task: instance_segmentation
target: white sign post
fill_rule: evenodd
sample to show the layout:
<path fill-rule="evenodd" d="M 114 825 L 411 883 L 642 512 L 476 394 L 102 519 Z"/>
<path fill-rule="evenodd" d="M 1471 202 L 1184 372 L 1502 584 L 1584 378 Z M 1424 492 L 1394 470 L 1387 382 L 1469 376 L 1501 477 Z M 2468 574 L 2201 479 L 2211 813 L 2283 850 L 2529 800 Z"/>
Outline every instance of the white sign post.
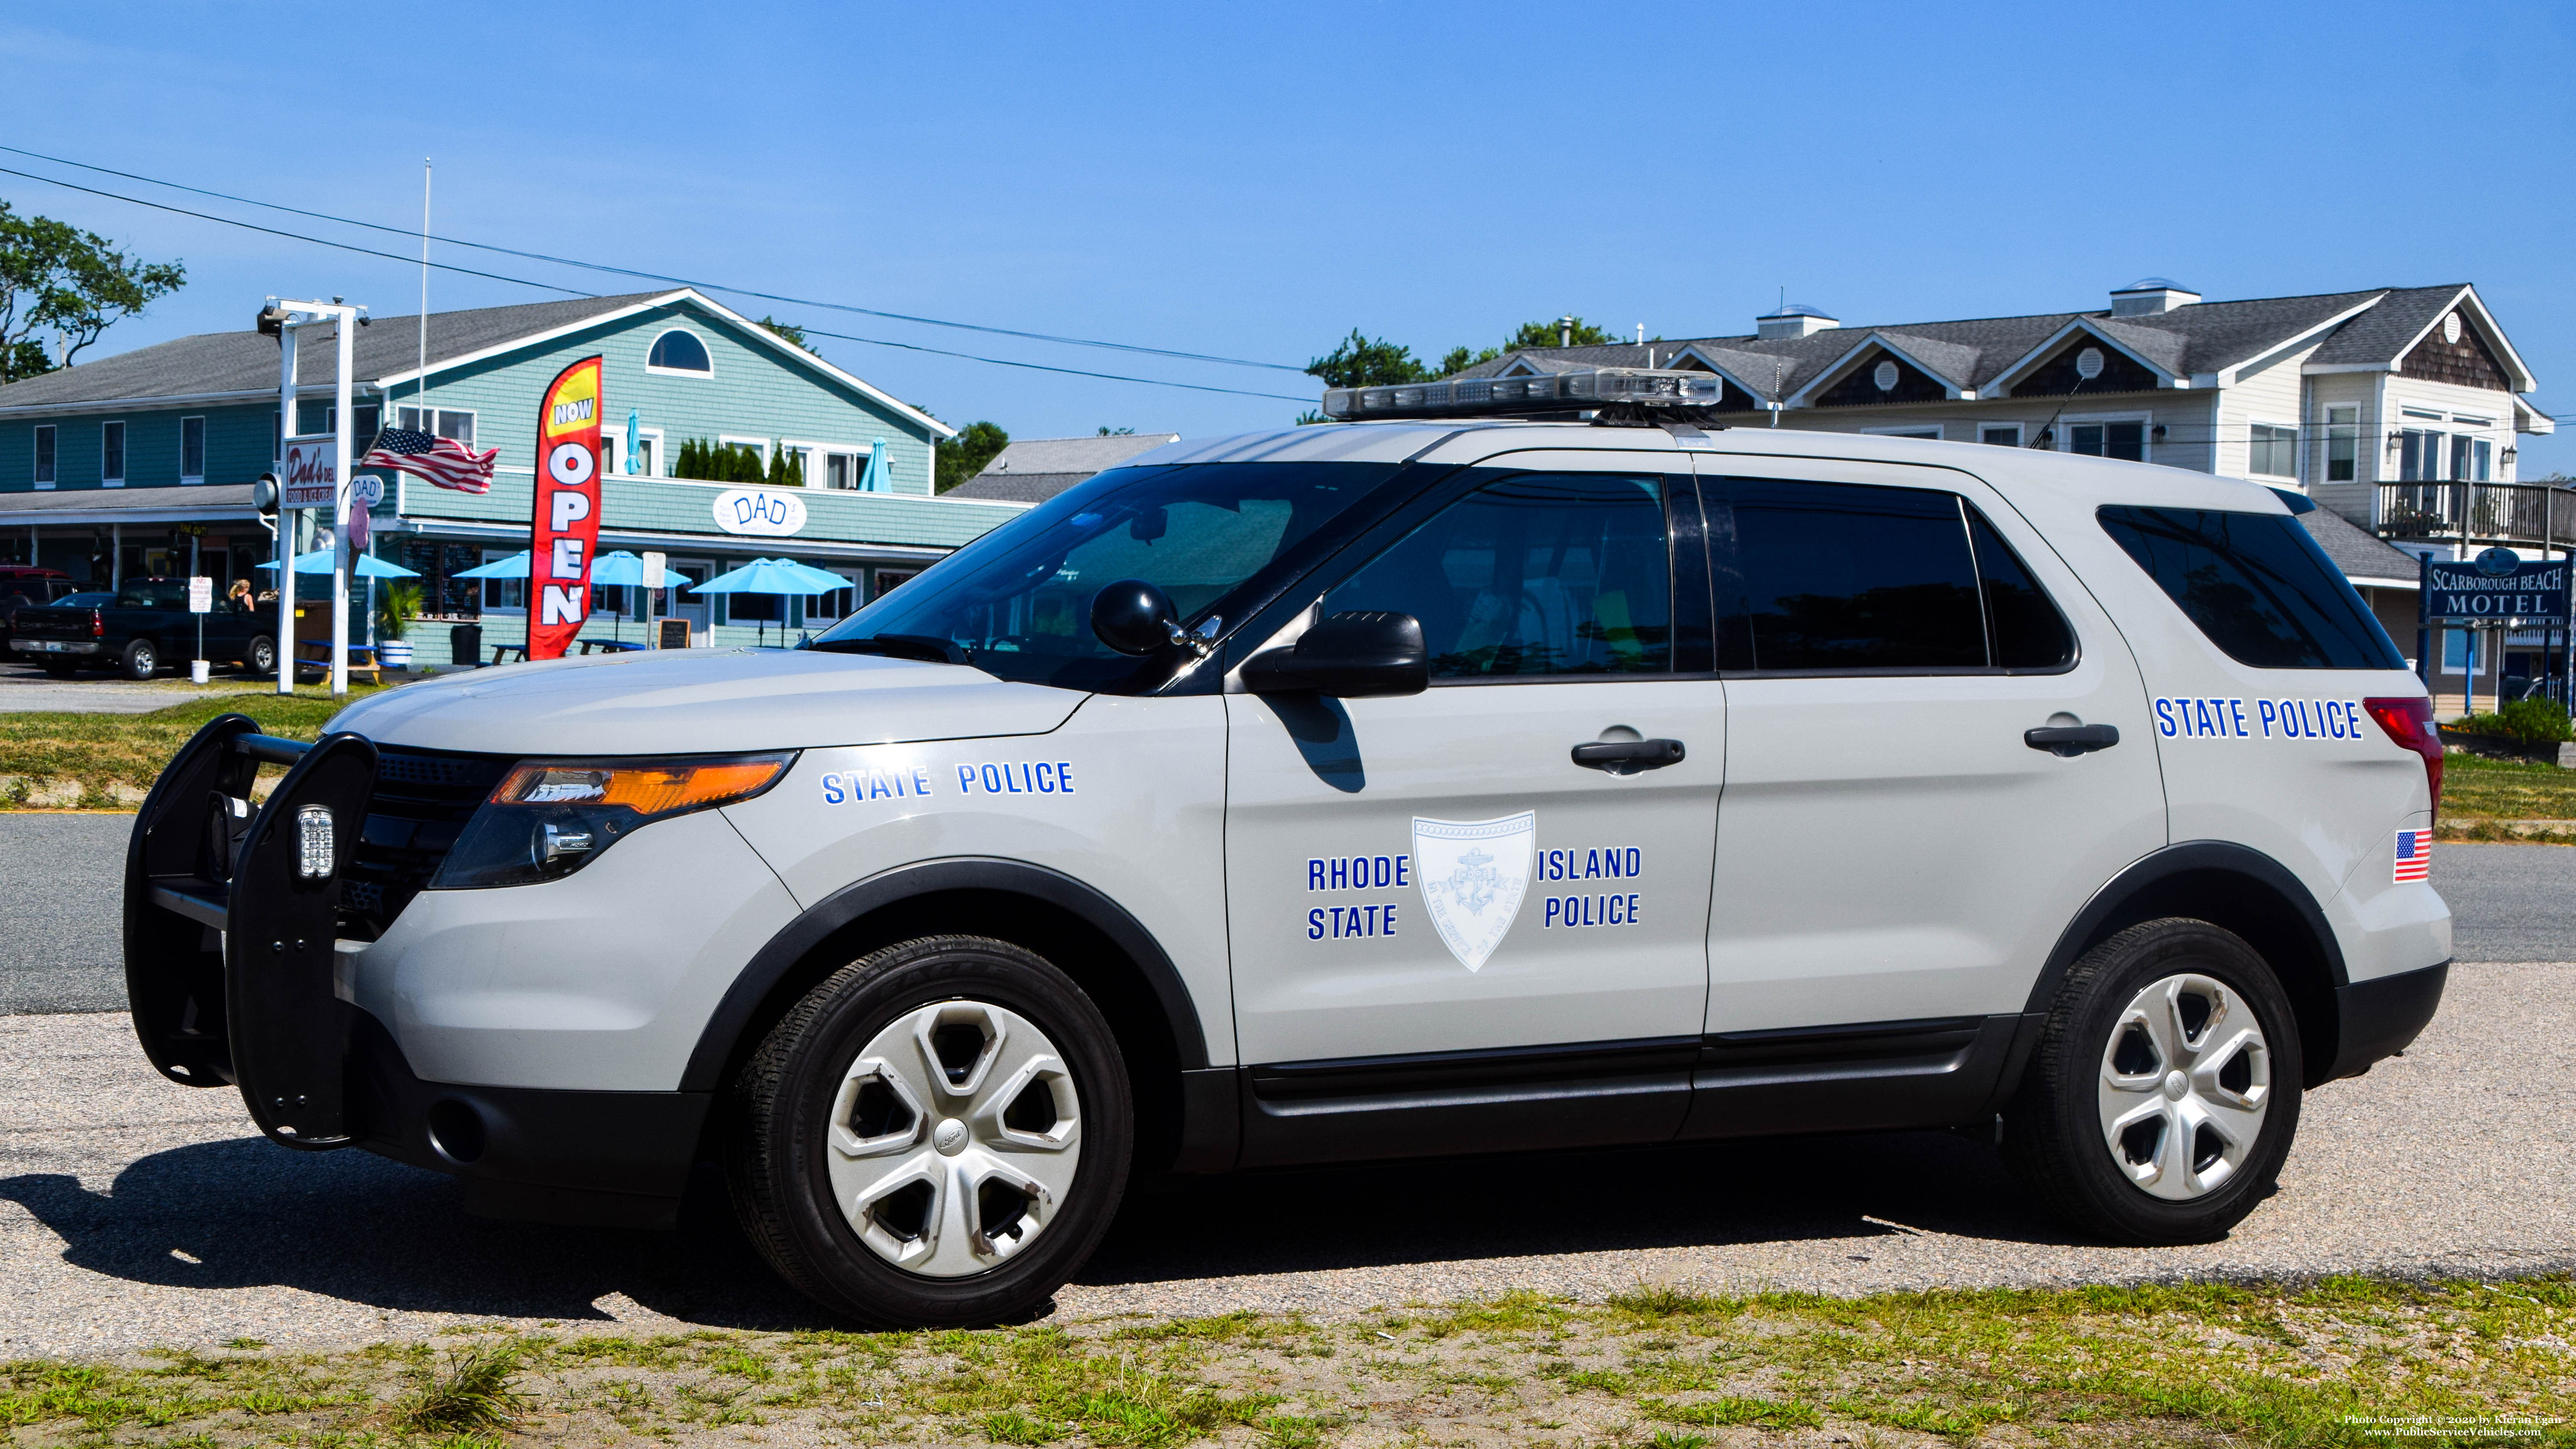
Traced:
<path fill-rule="evenodd" d="M 352 404 L 355 328 L 363 324 L 365 309 L 332 301 L 270 302 L 274 312 L 282 315 L 281 425 L 296 421 L 295 328 L 327 321 L 335 325 L 335 426 L 326 448 L 299 459 L 281 457 L 281 539 L 288 537 L 286 510 L 326 506 L 332 508 L 333 548 L 332 621 L 328 685 L 333 698 L 346 696 L 350 554 L 348 481 L 351 473 L 354 419 Z M 281 693 L 291 689 L 293 596 L 292 544 L 280 543 Z M 312 503 L 299 501 L 298 488 L 328 487 L 328 496 Z M 287 440 L 289 444 L 320 442 L 318 437 Z"/>
<path fill-rule="evenodd" d="M 203 642 L 204 616 L 211 611 L 213 599 L 213 581 L 210 576 L 190 576 L 188 583 L 188 610 L 196 619 L 196 649 L 191 669 L 191 683 L 202 685 L 210 681 L 209 663 L 204 657 Z"/>
<path fill-rule="evenodd" d="M 648 550 L 640 555 L 641 575 L 640 585 L 644 602 L 644 630 L 647 647 L 651 647 L 655 639 L 654 622 L 656 611 L 656 596 L 665 585 L 666 553 Z"/>

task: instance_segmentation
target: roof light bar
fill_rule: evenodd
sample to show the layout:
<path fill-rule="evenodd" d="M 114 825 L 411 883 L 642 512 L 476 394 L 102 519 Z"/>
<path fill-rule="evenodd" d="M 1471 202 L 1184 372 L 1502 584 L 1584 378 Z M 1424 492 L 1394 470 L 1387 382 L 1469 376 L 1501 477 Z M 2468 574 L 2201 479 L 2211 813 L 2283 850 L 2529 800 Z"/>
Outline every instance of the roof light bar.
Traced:
<path fill-rule="evenodd" d="M 1724 382 L 1716 375 L 1702 372 L 1628 368 L 1595 368 L 1549 374 L 1448 380 L 1357 388 L 1327 389 L 1321 409 L 1327 418 L 1340 421 L 1426 417 L 1494 416 L 1501 417 L 1577 412 L 1624 404 L 1645 407 L 1702 408 L 1719 404 Z"/>

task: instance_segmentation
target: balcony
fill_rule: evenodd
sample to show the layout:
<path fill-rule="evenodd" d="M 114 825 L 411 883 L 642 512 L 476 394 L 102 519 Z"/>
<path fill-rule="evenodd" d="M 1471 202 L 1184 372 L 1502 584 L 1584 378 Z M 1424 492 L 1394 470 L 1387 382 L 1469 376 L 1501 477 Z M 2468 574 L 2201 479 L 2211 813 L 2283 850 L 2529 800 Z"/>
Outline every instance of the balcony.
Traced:
<path fill-rule="evenodd" d="M 2495 543 L 2569 546 L 2571 529 L 2576 529 L 2576 490 L 2562 485 L 2467 482 L 2380 483 L 2376 503 L 2377 533 L 2388 540 L 2457 540 Z"/>

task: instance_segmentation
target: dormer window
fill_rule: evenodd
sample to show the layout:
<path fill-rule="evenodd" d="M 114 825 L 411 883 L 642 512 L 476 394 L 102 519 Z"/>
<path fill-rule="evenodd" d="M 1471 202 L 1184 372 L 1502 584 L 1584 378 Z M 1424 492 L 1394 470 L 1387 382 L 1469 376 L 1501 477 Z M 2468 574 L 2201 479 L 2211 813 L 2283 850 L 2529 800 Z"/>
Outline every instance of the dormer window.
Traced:
<path fill-rule="evenodd" d="M 647 360 L 648 371 L 698 376 L 712 376 L 712 362 L 707 347 L 694 333 L 684 329 L 672 329 L 661 334 L 652 345 Z"/>

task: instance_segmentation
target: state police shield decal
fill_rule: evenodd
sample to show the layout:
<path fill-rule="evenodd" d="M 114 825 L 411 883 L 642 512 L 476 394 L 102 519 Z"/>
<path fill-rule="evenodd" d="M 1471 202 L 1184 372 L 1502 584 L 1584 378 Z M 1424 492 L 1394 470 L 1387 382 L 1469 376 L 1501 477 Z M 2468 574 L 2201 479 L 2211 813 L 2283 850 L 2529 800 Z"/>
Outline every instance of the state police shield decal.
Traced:
<path fill-rule="evenodd" d="M 1412 823 L 1417 882 L 1427 910 L 1448 949 L 1471 972 L 1479 970 L 1508 932 L 1526 891 L 1534 860 L 1535 812 L 1479 822 L 1455 822 L 1415 818 Z"/>

